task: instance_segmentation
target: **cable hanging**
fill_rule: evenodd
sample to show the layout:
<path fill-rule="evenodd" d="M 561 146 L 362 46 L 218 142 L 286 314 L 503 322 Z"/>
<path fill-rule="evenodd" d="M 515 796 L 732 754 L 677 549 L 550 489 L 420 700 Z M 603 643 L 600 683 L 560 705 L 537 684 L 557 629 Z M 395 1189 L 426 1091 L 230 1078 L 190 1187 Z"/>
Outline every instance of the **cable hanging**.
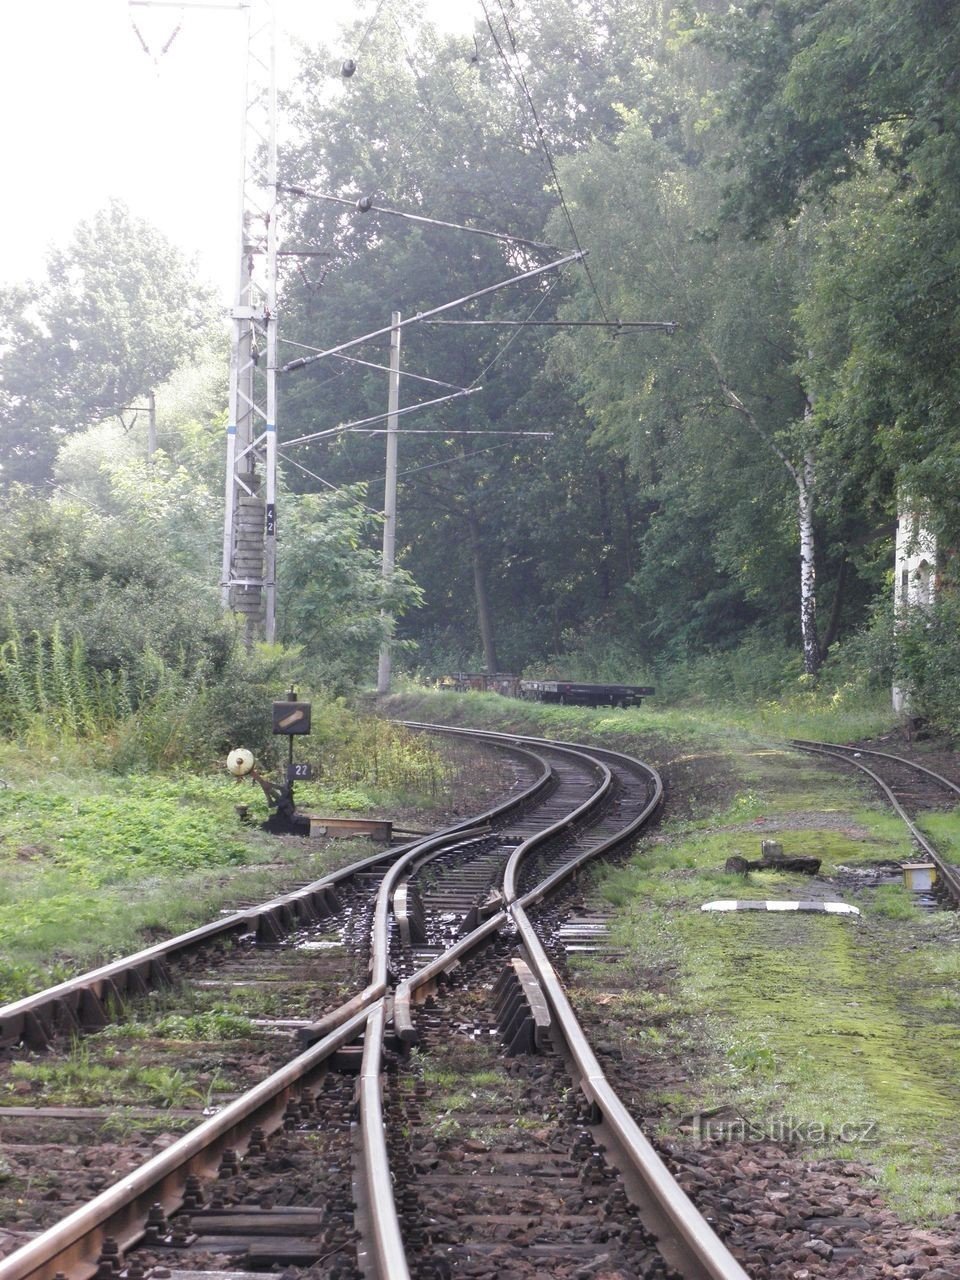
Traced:
<path fill-rule="evenodd" d="M 441 380 L 400 369 L 399 376 L 456 391 L 463 391 L 467 389 Z M 344 362 L 361 366 L 388 373 L 392 372 L 389 366 L 333 352 L 333 358 Z M 279 341 L 291 346 L 314 353 L 319 354 L 322 349 L 289 339 L 280 337 Z M 335 376 L 341 376 L 344 371 Z"/>
<path fill-rule="evenodd" d="M 563 190 L 539 114 L 526 81 L 516 44 L 502 0 L 497 0 L 506 33 L 517 63 L 516 69 L 511 63 L 496 32 L 485 0 L 481 0 L 482 11 L 493 42 L 508 71 L 521 89 L 530 110 L 541 146 L 548 165 L 562 211 L 577 249 L 582 252 L 582 247 Z M 583 265 L 604 321 L 611 322 L 585 255 Z"/>
<path fill-rule="evenodd" d="M 285 185 L 277 187 L 280 191 L 304 198 L 332 203 L 350 208 L 359 213 L 378 213 L 421 224 L 462 231 L 531 249 L 548 252 L 558 252 L 563 251 L 557 246 L 505 233 L 501 233 L 429 217 L 374 204 L 371 197 L 365 196 L 355 201 L 350 199 L 309 190 L 299 185 Z"/>

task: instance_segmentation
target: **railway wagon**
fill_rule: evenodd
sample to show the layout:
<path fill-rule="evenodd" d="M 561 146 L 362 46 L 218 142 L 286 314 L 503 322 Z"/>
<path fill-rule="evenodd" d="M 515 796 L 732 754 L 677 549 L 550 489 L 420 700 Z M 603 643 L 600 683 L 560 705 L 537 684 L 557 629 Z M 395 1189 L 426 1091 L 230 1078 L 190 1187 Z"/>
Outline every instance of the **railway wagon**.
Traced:
<path fill-rule="evenodd" d="M 477 691 L 495 692 L 504 696 L 567 705 L 624 707 L 640 705 L 644 696 L 653 696 L 656 690 L 650 687 L 615 684 L 601 684 L 552 680 L 527 680 L 503 672 L 492 676 L 483 673 L 458 672 L 441 680 L 440 687 L 459 692 Z"/>
<path fill-rule="evenodd" d="M 641 705 L 644 696 L 653 696 L 656 690 L 651 687 L 614 684 L 600 684 L 551 680 L 519 680 L 519 697 L 526 699 L 568 705 L 628 707 Z"/>
<path fill-rule="evenodd" d="M 456 692 L 493 692 L 509 697 L 520 697 L 520 678 L 507 673 L 500 673 L 492 676 L 484 673 L 457 672 L 451 675 L 443 677 L 439 683 L 441 688 Z"/>

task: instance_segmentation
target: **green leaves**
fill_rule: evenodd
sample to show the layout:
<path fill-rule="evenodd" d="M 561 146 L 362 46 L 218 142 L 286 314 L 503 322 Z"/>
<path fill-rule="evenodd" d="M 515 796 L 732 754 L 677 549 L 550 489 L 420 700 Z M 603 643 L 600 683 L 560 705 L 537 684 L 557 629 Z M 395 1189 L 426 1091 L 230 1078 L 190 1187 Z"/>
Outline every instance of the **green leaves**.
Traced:
<path fill-rule="evenodd" d="M 123 204 L 114 200 L 90 221 L 79 223 L 70 247 L 50 254 L 45 280 L 7 290 L 0 296 L 0 466 L 0 481 L 40 484 L 47 478 L 59 442 L 72 433 L 117 412 L 162 383 L 197 350 L 198 342 L 215 324 L 217 312 L 211 291 L 199 285 L 187 263 L 163 236 L 143 220 L 133 217 Z"/>

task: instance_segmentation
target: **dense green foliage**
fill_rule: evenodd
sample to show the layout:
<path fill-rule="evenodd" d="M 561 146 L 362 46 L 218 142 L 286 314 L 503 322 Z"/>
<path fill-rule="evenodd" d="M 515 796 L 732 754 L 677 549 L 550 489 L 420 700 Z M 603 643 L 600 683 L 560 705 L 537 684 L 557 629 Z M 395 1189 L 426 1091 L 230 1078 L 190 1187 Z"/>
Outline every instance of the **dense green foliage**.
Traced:
<path fill-rule="evenodd" d="M 532 0 L 478 25 L 475 49 L 434 32 L 414 9 L 373 27 L 356 75 L 338 86 L 331 54 L 308 55 L 294 101 L 301 142 L 287 156 L 297 237 L 334 253 L 321 289 L 289 282 L 290 335 L 319 346 L 383 327 L 393 306 L 408 316 L 546 259 L 546 253 L 354 212 L 316 197 L 356 199 L 567 246 L 573 235 L 539 140 L 545 137 L 591 268 L 480 299 L 458 314 L 474 319 L 664 319 L 680 324 L 674 338 L 573 329 L 554 335 L 424 327 L 404 332 L 404 367 L 467 386 L 483 372 L 484 394 L 413 420 L 449 436 L 404 438 L 400 509 L 404 561 L 425 592 L 424 608 L 405 622 L 427 669 L 469 664 L 637 672 L 741 646 L 794 649 L 809 674 L 866 622 L 873 599 L 887 590 L 897 485 L 906 482 L 937 528 L 953 530 L 953 345 L 956 178 L 950 122 L 955 94 L 942 12 L 926 20 L 924 5 L 787 0 L 733 6 L 628 4 L 567 6 L 562 21 Z M 369 370 L 319 364 L 291 373 L 286 410 L 300 431 L 381 411 L 384 381 Z M 341 484 L 380 474 L 376 438 L 345 435 L 316 448 L 313 465 Z M 554 429 L 550 443 L 492 441 L 482 455 L 453 432 Z M 434 394 L 404 385 L 405 402 Z"/>
<path fill-rule="evenodd" d="M 159 232 L 115 201 L 88 222 L 79 223 L 69 248 L 51 253 L 44 279 L 0 292 L 0 428 L 2 477 L 40 484 L 49 477 L 57 446 L 67 435 L 124 409 L 165 381 L 176 368 L 192 356 L 215 322 L 216 312 L 211 293 L 196 282 L 191 269 Z"/>
<path fill-rule="evenodd" d="M 899 659 L 879 642 L 878 603 L 888 596 L 897 495 L 902 488 L 948 547 L 960 532 L 957 319 L 960 309 L 960 161 L 956 7 L 923 0 L 689 0 L 665 7 L 650 0 L 576 0 L 559 12 L 539 0 L 486 10 L 471 40 L 432 27 L 419 0 L 391 0 L 375 20 L 348 27 L 337 50 L 306 50 L 285 106 L 291 127 L 281 157 L 285 245 L 320 253 L 298 265 L 283 259 L 281 360 L 379 331 L 380 338 L 281 374 L 280 439 L 327 433 L 291 449 L 284 476 L 279 625 L 289 671 L 339 693 L 370 679 L 390 613 L 421 671 L 481 666 L 624 678 L 655 676 L 664 689 L 768 695 L 827 669 L 878 683 L 899 664 L 923 709 L 960 726 L 960 703 L 947 705 L 930 628 L 906 627 Z M 0 551 L 4 715 L 15 720 L 50 707 L 75 732 L 95 713 L 111 725 L 161 696 L 181 709 L 203 702 L 208 728 L 237 697 L 235 637 L 216 612 L 223 374 L 187 378 L 223 358 L 205 294 L 162 238 L 114 204 L 51 259 L 46 280 L 5 294 L 0 362 L 0 428 L 8 537 Z M 484 294 L 444 317 L 488 322 L 482 328 L 415 324 L 403 329 L 402 368 L 404 409 L 462 387 L 475 392 L 401 419 L 398 574 L 386 590 L 376 567 L 384 470 L 382 433 L 334 429 L 384 412 L 390 311 L 409 318 L 550 262 L 580 245 L 588 262 Z M 103 419 L 174 372 L 158 456 L 144 460 L 141 423 L 127 434 Z M 494 326 L 526 321 L 671 320 L 676 333 Z M 60 487 L 52 499 L 10 484 L 52 476 Z M 338 75 L 341 55 L 360 46 L 355 76 Z M 192 752 L 193 730 L 172 735 L 170 752 Z M 505 234 L 478 237 L 429 219 Z"/>

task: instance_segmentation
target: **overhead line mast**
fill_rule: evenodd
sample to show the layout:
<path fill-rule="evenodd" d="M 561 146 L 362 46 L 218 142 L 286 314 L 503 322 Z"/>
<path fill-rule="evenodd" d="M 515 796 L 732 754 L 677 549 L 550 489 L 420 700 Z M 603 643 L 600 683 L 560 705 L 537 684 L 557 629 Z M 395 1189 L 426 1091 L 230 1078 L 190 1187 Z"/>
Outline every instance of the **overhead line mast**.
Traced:
<path fill-rule="evenodd" d="M 252 0 L 247 9 L 247 49 L 243 101 L 240 190 L 237 233 L 237 283 L 232 319 L 221 590 L 223 605 L 244 618 L 247 642 L 275 640 L 276 616 L 277 508 L 277 273 L 278 255 L 276 14 L 273 0 Z"/>

